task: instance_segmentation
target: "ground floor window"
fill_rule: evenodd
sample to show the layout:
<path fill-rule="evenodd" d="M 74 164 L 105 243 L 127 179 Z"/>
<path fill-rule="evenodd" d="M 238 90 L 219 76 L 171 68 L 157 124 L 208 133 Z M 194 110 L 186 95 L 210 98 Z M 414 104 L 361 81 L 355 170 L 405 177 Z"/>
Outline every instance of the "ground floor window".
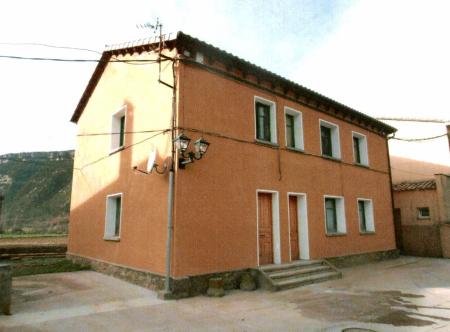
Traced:
<path fill-rule="evenodd" d="M 358 206 L 358 211 L 360 230 L 361 233 L 374 232 L 375 232 L 374 222 L 373 209 L 372 200 L 368 199 L 359 199 L 357 200 Z"/>
<path fill-rule="evenodd" d="M 104 237 L 106 239 L 119 239 L 120 237 L 121 216 L 122 212 L 122 195 L 121 193 L 107 196 L 106 205 L 105 228 L 105 232 Z"/>
<path fill-rule="evenodd" d="M 324 200 L 325 214 L 326 234 L 346 234 L 346 226 L 344 206 L 344 198 L 342 197 L 329 196 L 325 196 Z"/>

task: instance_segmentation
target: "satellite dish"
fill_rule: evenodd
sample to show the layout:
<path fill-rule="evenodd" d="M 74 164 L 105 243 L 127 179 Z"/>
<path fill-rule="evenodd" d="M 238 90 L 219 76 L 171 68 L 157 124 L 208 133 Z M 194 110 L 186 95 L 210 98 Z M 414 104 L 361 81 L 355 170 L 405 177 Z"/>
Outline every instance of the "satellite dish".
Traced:
<path fill-rule="evenodd" d="M 155 162 L 157 154 L 157 151 L 155 147 L 153 147 L 150 152 L 149 155 L 147 165 L 147 173 L 151 173 L 153 169 L 155 166 Z"/>

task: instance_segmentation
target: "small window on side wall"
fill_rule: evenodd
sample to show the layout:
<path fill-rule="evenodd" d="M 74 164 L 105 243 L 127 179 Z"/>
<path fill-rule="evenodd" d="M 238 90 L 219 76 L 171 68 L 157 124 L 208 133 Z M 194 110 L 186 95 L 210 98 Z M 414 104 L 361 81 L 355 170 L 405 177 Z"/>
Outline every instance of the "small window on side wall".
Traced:
<path fill-rule="evenodd" d="M 373 209 L 373 207 L 372 200 L 368 199 L 359 199 L 357 200 L 358 206 L 358 211 L 360 231 L 362 233 L 371 233 L 375 232 Z"/>
<path fill-rule="evenodd" d="M 259 97 L 255 97 L 255 108 L 256 136 L 256 140 L 263 142 L 277 144 L 276 119 L 275 103 L 272 102 Z"/>
<path fill-rule="evenodd" d="M 111 152 L 113 152 L 122 149 L 125 145 L 125 140 L 126 118 L 126 106 L 123 106 L 120 110 L 112 115 L 111 138 Z"/>
<path fill-rule="evenodd" d="M 337 125 L 327 121 L 320 120 L 320 130 L 321 148 L 321 152 L 322 156 L 338 159 L 342 158 L 341 157 L 340 148 L 339 131 L 339 127 Z"/>
<path fill-rule="evenodd" d="M 303 135 L 303 128 L 302 113 L 291 108 L 285 107 L 285 127 L 286 143 L 286 147 L 291 149 L 304 150 Z"/>
<path fill-rule="evenodd" d="M 117 193 L 119 194 L 108 195 L 106 199 L 106 208 L 105 225 L 105 229 L 104 238 L 111 240 L 117 240 L 120 238 L 120 234 L 122 211 L 122 193 Z"/>
<path fill-rule="evenodd" d="M 430 211 L 429 207 L 420 207 L 417 209 L 418 213 L 418 218 L 421 219 L 430 219 Z"/>
<path fill-rule="evenodd" d="M 363 165 L 368 166 L 369 162 L 368 156 L 367 139 L 365 135 L 355 132 L 352 133 L 353 143 L 354 163 L 361 165 Z"/>
<path fill-rule="evenodd" d="M 328 235 L 339 234 L 346 234 L 346 225 L 345 214 L 344 201 L 343 197 L 326 196 L 324 197 L 325 219 L 326 232 Z"/>

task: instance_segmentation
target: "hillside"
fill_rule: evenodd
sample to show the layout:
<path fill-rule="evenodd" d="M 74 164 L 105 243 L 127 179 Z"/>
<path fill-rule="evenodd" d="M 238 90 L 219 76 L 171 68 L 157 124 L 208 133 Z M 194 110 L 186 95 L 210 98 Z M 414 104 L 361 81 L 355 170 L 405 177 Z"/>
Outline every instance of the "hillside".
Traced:
<path fill-rule="evenodd" d="M 0 219 L 0 231 L 6 232 L 47 233 L 66 233 L 69 213 L 73 162 L 73 151 L 54 151 L 50 152 L 37 152 L 0 155 L 0 193 L 4 198 Z"/>

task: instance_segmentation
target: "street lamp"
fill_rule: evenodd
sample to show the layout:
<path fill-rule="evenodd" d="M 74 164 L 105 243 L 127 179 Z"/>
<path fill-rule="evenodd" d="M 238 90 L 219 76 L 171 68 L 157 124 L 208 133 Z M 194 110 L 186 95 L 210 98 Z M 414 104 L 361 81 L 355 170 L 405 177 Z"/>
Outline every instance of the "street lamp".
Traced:
<path fill-rule="evenodd" d="M 200 160 L 206 153 L 210 144 L 210 143 L 202 138 L 199 139 L 194 142 L 194 151 L 186 152 L 189 146 L 191 139 L 185 135 L 181 133 L 174 141 L 176 149 L 180 152 L 179 157 L 179 169 L 185 169 L 186 165 L 192 163 L 196 160 Z"/>

